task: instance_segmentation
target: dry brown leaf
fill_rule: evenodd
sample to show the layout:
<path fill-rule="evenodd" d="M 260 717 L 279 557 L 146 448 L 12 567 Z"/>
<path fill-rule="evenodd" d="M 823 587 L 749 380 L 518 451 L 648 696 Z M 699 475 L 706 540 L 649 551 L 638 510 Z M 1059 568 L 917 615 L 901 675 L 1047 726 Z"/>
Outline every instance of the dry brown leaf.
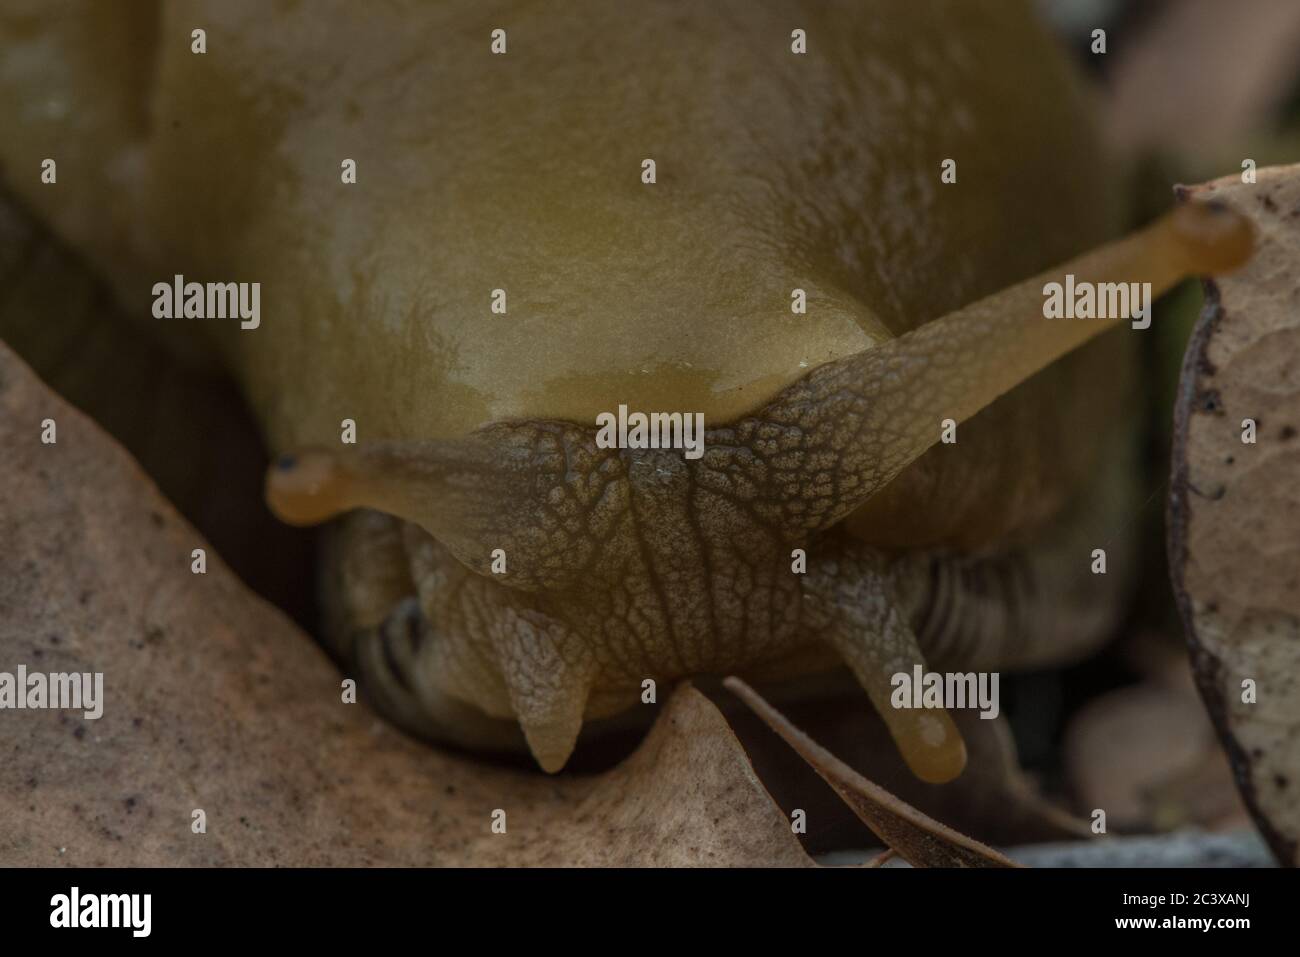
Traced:
<path fill-rule="evenodd" d="M 1176 411 L 1169 551 L 1173 578 L 1200 688 L 1231 760 L 1248 807 L 1279 861 L 1300 864 L 1300 267 L 1300 166 L 1259 170 L 1258 184 L 1244 184 L 1235 176 L 1181 191 L 1182 198 L 1217 199 L 1252 218 L 1259 230 L 1256 257 L 1239 273 L 1206 284 L 1206 304 L 1185 356 Z M 1257 443 L 1243 443 L 1243 419 L 1257 423 Z M 1258 703 L 1243 703 L 1243 681 L 1255 681 Z"/>
<path fill-rule="evenodd" d="M 618 768 L 593 778 L 556 777 L 492 767 L 417 744 L 384 725 L 363 704 L 343 704 L 339 676 L 314 643 L 275 609 L 243 587 L 210 549 L 206 575 L 190 574 L 190 551 L 207 544 L 179 517 L 129 456 L 90 421 L 45 388 L 6 347 L 0 350 L 0 671 L 104 672 L 105 706 L 100 720 L 84 720 L 81 711 L 0 711 L 0 865 L 21 865 L 694 865 L 807 866 L 811 863 L 717 709 L 689 685 L 676 693 L 641 748 Z M 57 445 L 40 443 L 41 419 L 57 421 Z M 206 811 L 207 834 L 191 833 L 192 810 Z M 491 833 L 493 810 L 506 810 L 507 834 Z"/>
<path fill-rule="evenodd" d="M 930 818 L 865 778 L 807 736 L 740 679 L 729 676 L 723 684 L 741 699 L 817 771 L 872 831 L 892 850 L 914 867 L 1014 867 L 1019 866 L 996 851 Z"/>

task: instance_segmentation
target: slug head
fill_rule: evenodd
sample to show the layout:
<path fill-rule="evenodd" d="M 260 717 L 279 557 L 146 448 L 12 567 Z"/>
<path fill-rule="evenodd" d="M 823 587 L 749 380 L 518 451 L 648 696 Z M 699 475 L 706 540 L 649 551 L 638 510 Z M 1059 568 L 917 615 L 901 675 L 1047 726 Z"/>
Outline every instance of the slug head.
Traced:
<path fill-rule="evenodd" d="M 670 449 L 601 449 L 592 426 L 558 422 L 500 422 L 462 439 L 373 443 L 347 451 L 305 450 L 280 459 L 267 475 L 267 502 L 288 523 L 311 524 L 356 507 L 376 509 L 409 522 L 469 571 L 500 620 L 480 611 L 466 633 L 437 632 L 443 669 L 457 673 L 457 643 L 473 645 L 496 661 L 498 683 L 447 684 L 446 690 L 495 714 L 516 714 L 542 766 L 555 770 L 566 761 L 584 717 L 604 716 L 634 705 L 644 679 L 671 680 L 702 672 L 796 673 L 811 646 L 833 649 L 858 677 L 915 773 L 929 781 L 951 780 L 964 767 L 965 747 L 946 713 L 901 711 L 889 705 L 889 676 L 926 663 L 906 618 L 909 583 L 894 566 L 851 541 L 838 526 L 938 441 L 942 419 L 964 421 L 1061 356 L 1129 318 L 1045 319 L 1043 286 L 1050 282 L 1150 282 L 1155 297 L 1188 275 L 1229 271 L 1247 260 L 1253 243 L 1248 221 L 1225 209 L 1193 203 L 1133 234 L 858 354 L 817 368 L 754 414 L 706 431 L 704 456 L 693 461 Z M 429 621 L 467 621 L 451 614 L 436 589 L 420 589 Z M 806 550 L 807 575 L 791 566 L 793 549 Z"/>

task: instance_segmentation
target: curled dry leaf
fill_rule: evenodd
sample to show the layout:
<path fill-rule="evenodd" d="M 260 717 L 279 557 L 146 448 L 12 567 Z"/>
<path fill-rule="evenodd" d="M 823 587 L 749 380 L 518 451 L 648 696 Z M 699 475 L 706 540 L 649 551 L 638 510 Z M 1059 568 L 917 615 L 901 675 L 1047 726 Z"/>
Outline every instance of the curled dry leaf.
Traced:
<path fill-rule="evenodd" d="M 1215 198 L 1252 217 L 1259 231 L 1256 257 L 1239 273 L 1206 284 L 1206 306 L 1187 350 L 1176 411 L 1169 549 L 1173 579 L 1200 689 L 1232 762 L 1243 797 L 1274 852 L 1282 863 L 1300 864 L 1300 480 L 1300 170 L 1297 166 L 1260 170 L 1256 185 L 1231 177 L 1180 192 L 1182 197 Z"/>
<path fill-rule="evenodd" d="M 914 867 L 1013 867 L 1017 865 L 993 849 L 954 830 L 915 809 L 867 779 L 812 740 L 739 678 L 729 676 L 723 684 L 741 699 L 802 757 L 806 760 L 886 846 Z"/>
<path fill-rule="evenodd" d="M 93 423 L 49 391 L 12 352 L 0 345 L 0 671 L 104 673 L 103 716 L 87 721 L 80 710 L 0 711 L 0 865 L 196 865 L 689 864 L 807 866 L 811 863 L 717 709 L 689 685 L 677 692 L 640 748 L 618 768 L 592 778 L 554 778 L 489 766 L 414 743 L 378 721 L 364 704 L 343 704 L 339 676 L 314 643 L 278 611 L 244 588 L 210 549 L 206 575 L 190 574 L 191 549 L 209 547 L 169 506 L 132 459 Z M 41 420 L 57 422 L 57 444 L 41 444 Z M 492 813 L 506 811 L 506 834 L 492 833 Z M 206 834 L 190 830 L 195 809 L 206 814 Z"/>

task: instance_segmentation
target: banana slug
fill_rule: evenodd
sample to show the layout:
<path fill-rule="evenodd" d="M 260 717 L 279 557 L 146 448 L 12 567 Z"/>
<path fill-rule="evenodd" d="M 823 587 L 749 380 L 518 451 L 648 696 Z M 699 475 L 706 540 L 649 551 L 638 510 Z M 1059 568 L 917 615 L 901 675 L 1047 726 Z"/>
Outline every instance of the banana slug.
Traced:
<path fill-rule="evenodd" d="M 1094 282 L 1150 282 L 1156 295 L 1187 275 L 1231 269 L 1249 254 L 1250 232 L 1237 215 L 1208 206 L 1187 207 L 1108 245 L 1119 219 L 1108 165 L 1071 72 L 1024 4 L 964 2 L 623 4 L 509 5 L 486 19 L 470 4 L 281 4 L 181 1 L 105 13 L 88 3 L 58 18 L 33 9 L 3 15 L 4 38 L 33 37 L 74 66 L 56 73 L 32 61 L 13 65 L 0 84 L 0 102 L 18 129 L 1 154 L 15 189 L 115 282 L 120 298 L 145 316 L 144 290 L 175 275 L 262 282 L 260 328 L 203 323 L 169 329 L 234 370 L 278 457 L 265 479 L 271 510 L 296 525 L 336 520 L 321 586 L 331 636 L 385 713 L 423 735 L 468 746 L 495 746 L 521 735 L 544 770 L 563 768 L 585 723 L 636 708 L 645 682 L 736 672 L 762 681 L 847 665 L 881 714 L 908 765 L 925 781 L 951 781 L 965 766 L 964 744 L 945 711 L 891 708 L 890 676 L 914 667 L 1013 668 L 1077 658 L 1105 638 L 1123 599 L 1121 512 L 1130 492 L 1132 334 L 1111 320 L 1046 320 L 1042 287 L 1066 274 Z M 703 414 L 703 452 L 598 445 L 596 420 L 620 408 Z M 59 191 L 14 175 L 61 154 Z M 1110 529 L 1111 575 L 1088 573 L 1097 528 Z M 945 421 L 961 427 L 956 444 L 940 443 Z M 356 445 L 339 442 L 343 421 L 355 423 Z"/>

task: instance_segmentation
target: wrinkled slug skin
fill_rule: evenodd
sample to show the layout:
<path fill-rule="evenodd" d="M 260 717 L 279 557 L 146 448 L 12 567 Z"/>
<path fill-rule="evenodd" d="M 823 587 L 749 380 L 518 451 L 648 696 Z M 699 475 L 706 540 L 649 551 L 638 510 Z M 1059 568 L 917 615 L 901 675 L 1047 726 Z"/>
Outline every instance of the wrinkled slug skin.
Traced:
<path fill-rule="evenodd" d="M 710 426 L 749 412 L 816 365 L 853 353 L 1032 273 L 1104 237 L 1113 225 L 1105 163 L 1065 62 L 1022 4 L 955 2 L 637 4 L 635 17 L 620 3 L 517 4 L 489 12 L 467 3 L 129 3 L 119 17 L 89 4 L 5 3 L 4 46 L 40 35 L 39 51 L 6 58 L 0 91 L 10 130 L 1 150 L 10 183 L 115 278 L 126 302 L 147 317 L 149 286 L 170 276 L 262 282 L 263 322 L 255 332 L 222 325 L 217 335 L 276 448 L 337 442 L 341 419 L 356 419 L 362 439 L 449 437 L 501 418 L 558 418 L 584 423 L 615 407 L 703 411 Z M 1091 424 L 1104 419 L 1114 396 L 1082 395 L 1105 342 L 1043 374 L 963 427 L 960 445 L 922 457 L 855 523 L 865 536 L 891 543 L 983 540 L 1049 513 L 1089 463 Z M 36 170 L 43 155 L 62 157 L 59 189 L 41 188 Z M 509 55 L 490 56 L 488 33 L 497 25 L 509 29 Z M 792 28 L 808 30 L 810 53 L 790 54 Z M 808 315 L 791 315 L 790 290 L 808 290 Z M 190 53 L 190 30 L 206 28 L 209 54 Z M 958 184 L 940 183 L 940 162 L 958 160 Z M 357 160 L 358 184 L 340 184 L 342 159 Z M 506 289 L 509 314 L 491 314 L 489 295 Z M 642 159 L 656 160 L 658 183 L 640 183 Z M 191 342 L 205 333 L 202 323 L 184 326 Z"/>

